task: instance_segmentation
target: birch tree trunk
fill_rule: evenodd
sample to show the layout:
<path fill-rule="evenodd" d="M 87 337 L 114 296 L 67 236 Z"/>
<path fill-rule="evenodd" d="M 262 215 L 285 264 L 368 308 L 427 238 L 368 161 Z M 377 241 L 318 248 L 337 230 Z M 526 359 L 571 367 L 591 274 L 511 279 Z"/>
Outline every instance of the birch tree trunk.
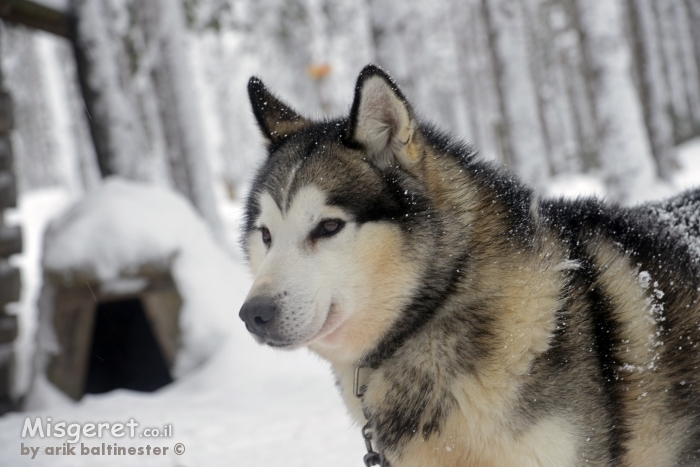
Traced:
<path fill-rule="evenodd" d="M 505 124 L 503 140 L 504 159 L 528 182 L 541 189 L 545 188 L 550 175 L 550 169 L 543 137 L 543 131 L 538 108 L 535 86 L 532 79 L 530 59 L 528 52 L 522 6 L 519 0 L 483 0 L 485 18 L 485 22 L 489 30 L 489 41 L 496 77 L 501 110 Z"/>
<path fill-rule="evenodd" d="M 59 172 L 54 155 L 56 151 L 56 143 L 52 136 L 53 117 L 46 99 L 44 77 L 41 72 L 42 68 L 35 36 L 28 30 L 20 26 L 4 26 L 2 32 L 2 50 L 4 83 L 12 94 L 15 102 L 14 116 L 15 126 L 12 136 L 12 140 L 15 156 L 15 168 L 18 179 L 18 188 L 22 191 L 60 184 Z"/>
<path fill-rule="evenodd" d="M 164 133 L 167 159 L 170 171 L 170 178 L 175 188 L 191 200 L 194 205 L 217 233 L 221 228 L 213 192 L 210 170 L 204 144 L 199 109 L 196 104 L 193 81 L 188 65 L 188 44 L 186 43 L 184 19 L 180 3 L 163 0 L 136 1 L 137 14 L 143 25 L 146 50 L 155 55 L 148 58 L 153 61 L 151 73 L 156 94 L 161 123 Z"/>
<path fill-rule="evenodd" d="M 543 0 L 525 0 L 523 4 L 529 41 L 529 48 L 532 59 L 532 73 L 536 89 L 536 96 L 541 117 L 544 139 L 551 168 L 554 174 L 568 174 L 580 172 L 583 166 L 580 156 L 583 146 L 577 137 L 573 105 L 568 89 L 566 66 L 562 59 L 562 49 L 571 48 L 575 39 L 570 22 L 561 3 Z"/>
<path fill-rule="evenodd" d="M 101 173 L 105 176 L 116 174 L 132 179 L 170 185 L 189 199 L 216 233 L 220 227 L 213 194 L 208 165 L 203 149 L 201 131 L 191 78 L 187 66 L 187 46 L 184 35 L 184 20 L 179 2 L 118 0 L 96 2 L 88 0 L 72 0 L 71 6 L 77 19 L 74 42 L 80 78 Z"/>
<path fill-rule="evenodd" d="M 655 169 L 641 108 L 629 70 L 631 54 L 624 36 L 621 0 L 575 0 L 582 40 L 595 116 L 599 148 L 599 159 L 611 200 L 623 202 L 629 201 L 655 178 Z"/>
<path fill-rule="evenodd" d="M 686 61 L 684 47 L 679 36 L 682 32 L 679 28 L 676 11 L 680 5 L 676 0 L 668 0 L 660 1 L 656 0 L 653 5 L 658 27 L 657 33 L 660 41 L 660 49 L 672 105 L 674 121 L 674 136 L 675 142 L 679 142 L 692 136 L 694 115 L 700 112 L 700 107 L 697 103 L 697 97 L 694 91 L 697 85 L 697 69 L 693 70 L 688 67 Z M 691 83 L 693 76 L 696 81 Z M 690 70 L 691 76 L 687 76 Z"/>
<path fill-rule="evenodd" d="M 655 158 L 658 174 L 662 179 L 669 180 L 678 164 L 675 150 L 673 146 L 673 123 L 671 119 L 671 105 L 668 94 L 668 90 L 664 79 L 660 45 L 656 31 L 656 21 L 651 0 L 628 0 L 628 8 L 634 48 L 634 63 L 638 78 L 641 99 L 652 151 Z"/>
<path fill-rule="evenodd" d="M 372 0 L 370 4 L 371 8 L 372 26 L 378 64 L 386 69 L 398 82 L 420 113 L 433 119 L 442 127 L 460 135 L 470 132 L 464 97 L 462 91 L 457 63 L 457 44 L 449 24 L 449 2 L 428 3 L 417 0 L 398 1 L 390 0 Z"/>
<path fill-rule="evenodd" d="M 482 4 L 480 0 L 451 0 L 448 22 L 456 45 L 456 55 L 460 86 L 466 108 L 468 129 L 465 133 L 466 138 L 486 157 L 502 160 L 502 150 L 497 144 L 503 123 L 500 112 L 494 72 L 488 46 L 488 34 L 482 20 Z"/>

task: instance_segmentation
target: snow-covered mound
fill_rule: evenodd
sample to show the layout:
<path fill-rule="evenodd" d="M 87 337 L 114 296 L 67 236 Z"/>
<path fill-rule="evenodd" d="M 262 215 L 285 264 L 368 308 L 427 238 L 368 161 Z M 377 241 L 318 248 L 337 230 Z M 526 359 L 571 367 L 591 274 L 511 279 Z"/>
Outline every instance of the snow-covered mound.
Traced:
<path fill-rule="evenodd" d="M 43 264 L 45 272 L 64 275 L 68 279 L 89 275 L 103 282 L 134 274 L 145 265 L 157 265 L 171 268 L 173 279 L 183 299 L 183 307 L 180 319 L 182 346 L 176 357 L 175 375 L 181 375 L 202 363 L 220 344 L 230 328 L 230 318 L 236 316 L 238 310 L 231 308 L 230 313 L 218 303 L 212 303 L 211 294 L 206 293 L 214 281 L 235 281 L 218 258 L 226 254 L 215 241 L 204 222 L 184 197 L 165 188 L 140 184 L 113 177 L 97 189 L 87 195 L 50 224 L 45 234 Z"/>
<path fill-rule="evenodd" d="M 182 253 L 186 255 L 193 249 L 213 249 L 212 240 L 205 226 L 188 202 L 178 195 L 163 188 L 138 184 L 117 178 L 110 178 L 99 188 L 85 197 L 49 226 L 45 235 L 43 266 L 48 271 L 89 271 L 102 281 L 106 281 L 117 278 L 121 273 L 134 272 L 141 265 L 149 263 L 162 263 Z"/>

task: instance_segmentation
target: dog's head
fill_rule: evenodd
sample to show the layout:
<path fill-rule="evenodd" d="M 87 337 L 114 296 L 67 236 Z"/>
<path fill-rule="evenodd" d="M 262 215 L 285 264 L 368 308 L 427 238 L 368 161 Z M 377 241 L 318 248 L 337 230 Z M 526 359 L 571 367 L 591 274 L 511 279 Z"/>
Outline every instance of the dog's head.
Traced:
<path fill-rule="evenodd" d="M 254 114 L 265 138 L 269 155 L 259 170 L 247 202 L 243 242 L 254 276 L 254 282 L 239 316 L 259 342 L 275 347 L 294 348 L 305 345 L 338 358 L 357 359 L 395 321 L 398 312 L 411 298 L 419 281 L 428 239 L 421 227 L 431 206 L 420 175 L 423 152 L 413 110 L 391 78 L 380 69 L 370 65 L 359 76 L 349 118 L 314 122 L 299 115 L 269 92 L 260 80 L 252 77 L 248 87 Z"/>

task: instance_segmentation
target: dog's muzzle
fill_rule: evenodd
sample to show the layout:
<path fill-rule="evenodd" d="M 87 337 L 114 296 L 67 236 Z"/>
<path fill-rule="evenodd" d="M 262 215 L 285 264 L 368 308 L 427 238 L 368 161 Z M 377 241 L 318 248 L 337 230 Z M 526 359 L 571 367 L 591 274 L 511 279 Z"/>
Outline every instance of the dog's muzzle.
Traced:
<path fill-rule="evenodd" d="M 254 297 L 245 302 L 241 308 L 238 316 L 245 322 L 248 331 L 262 338 L 270 337 L 270 329 L 274 323 L 278 314 L 278 308 L 272 300 L 266 297 Z"/>

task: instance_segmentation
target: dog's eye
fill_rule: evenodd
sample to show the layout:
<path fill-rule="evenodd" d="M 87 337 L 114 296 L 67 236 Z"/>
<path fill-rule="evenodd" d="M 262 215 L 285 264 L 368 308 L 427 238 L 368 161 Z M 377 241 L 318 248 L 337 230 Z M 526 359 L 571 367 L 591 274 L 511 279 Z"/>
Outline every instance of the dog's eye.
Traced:
<path fill-rule="evenodd" d="M 260 228 L 262 239 L 265 245 L 269 246 L 271 243 L 271 234 L 269 230 L 265 226 Z"/>
<path fill-rule="evenodd" d="M 321 221 L 311 234 L 311 239 L 317 239 L 323 237 L 329 237 L 334 235 L 342 229 L 345 224 L 345 222 L 339 219 L 328 219 Z"/>

